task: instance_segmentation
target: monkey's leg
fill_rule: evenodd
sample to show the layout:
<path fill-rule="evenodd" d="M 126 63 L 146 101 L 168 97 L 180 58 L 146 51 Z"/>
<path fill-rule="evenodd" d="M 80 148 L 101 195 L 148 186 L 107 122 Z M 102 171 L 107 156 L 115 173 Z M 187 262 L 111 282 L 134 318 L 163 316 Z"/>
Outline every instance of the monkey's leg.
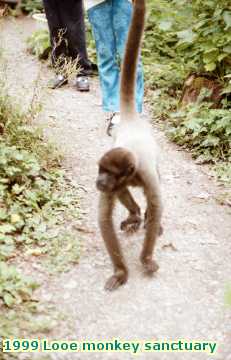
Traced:
<path fill-rule="evenodd" d="M 143 265 L 147 273 L 151 274 L 157 271 L 159 267 L 157 263 L 153 259 L 153 253 L 156 241 L 159 235 L 161 226 L 160 222 L 161 222 L 162 207 L 160 194 L 159 185 L 154 177 L 151 181 L 149 179 L 145 193 L 147 201 L 146 220 L 146 232 L 143 247 L 140 258 Z"/>
<path fill-rule="evenodd" d="M 144 216 L 144 229 L 146 229 L 147 219 L 147 211 L 146 209 Z M 159 236 L 161 236 L 163 234 L 164 230 L 163 226 L 160 224 L 159 232 Z"/>
<path fill-rule="evenodd" d="M 102 236 L 114 267 L 114 275 L 109 278 L 105 285 L 105 289 L 109 290 L 113 290 L 123 284 L 127 281 L 128 273 L 117 236 L 115 231 L 112 217 L 115 201 L 115 194 L 108 194 L 100 192 L 99 209 L 99 224 Z"/>
<path fill-rule="evenodd" d="M 127 209 L 129 211 L 129 215 L 127 219 L 121 222 L 121 230 L 123 230 L 127 232 L 134 232 L 138 230 L 140 226 L 141 222 L 140 209 L 139 207 L 132 196 L 130 192 L 127 188 L 125 188 L 118 193 L 118 197 L 120 201 Z"/>

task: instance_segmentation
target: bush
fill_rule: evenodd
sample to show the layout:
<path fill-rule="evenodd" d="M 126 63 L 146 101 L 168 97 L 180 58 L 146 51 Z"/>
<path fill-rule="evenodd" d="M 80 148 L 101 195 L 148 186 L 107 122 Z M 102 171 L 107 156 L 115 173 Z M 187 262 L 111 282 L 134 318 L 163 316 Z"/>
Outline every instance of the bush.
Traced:
<path fill-rule="evenodd" d="M 6 265 L 4 262 L 0 262 L 0 282 L 1 286 L 0 291 L 0 297 L 8 307 L 12 307 L 17 304 L 18 305 L 24 301 L 28 301 L 32 299 L 33 290 L 37 288 L 37 284 L 33 281 L 28 278 L 22 277 L 20 273 L 16 269 L 15 267 Z"/>
<path fill-rule="evenodd" d="M 27 11 L 25 12 L 32 13 L 39 12 L 43 9 L 43 5 L 42 0 L 22 0 L 21 6 L 22 10 Z"/>
<path fill-rule="evenodd" d="M 201 160 L 215 163 L 220 160 L 229 162 L 231 159 L 231 119 L 229 110 L 214 109 L 210 109 L 205 105 L 199 106 L 201 107 L 195 106 L 191 107 L 186 110 L 183 110 L 172 114 L 170 120 L 172 124 L 172 128 L 169 132 L 171 139 L 178 143 L 180 146 L 184 145 L 191 149 L 195 157 L 200 156 Z"/>
<path fill-rule="evenodd" d="M 230 30 L 231 26 L 231 14 L 230 3 L 228 0 L 214 1 L 209 0 L 205 1 L 199 0 L 195 1 L 179 0 L 170 1 L 164 0 L 161 1 L 151 0 L 150 3 L 151 10 L 148 19 L 148 23 L 145 35 L 145 40 L 144 55 L 148 55 L 149 59 L 149 63 L 152 63 L 150 55 L 155 58 L 161 60 L 168 64 L 175 63 L 176 57 L 179 62 L 177 67 L 183 69 L 209 72 L 216 71 L 223 75 L 228 71 L 231 60 L 231 48 L 230 44 L 231 38 Z"/>
<path fill-rule="evenodd" d="M 150 0 L 148 22 L 146 27 L 143 51 L 143 57 L 145 65 L 145 73 L 149 96 L 155 117 L 162 121 L 165 120 L 165 124 L 172 140 L 192 151 L 194 157 L 198 157 L 202 160 L 214 163 L 221 162 L 218 168 L 222 179 L 227 178 L 222 172 L 231 158 L 230 130 L 231 84 L 230 66 L 231 62 L 231 49 L 230 45 L 231 37 L 231 9 L 229 0 L 208 0 L 204 1 L 200 0 L 193 1 L 183 0 L 176 0 L 172 1 L 166 0 Z M 222 101 L 218 101 L 216 105 L 203 103 L 209 97 L 202 94 L 209 90 L 202 87 L 194 105 L 183 108 L 180 103 L 185 80 L 191 74 L 209 79 L 211 84 L 214 82 L 214 88 L 222 89 Z M 213 109 L 218 103 L 221 109 Z M 227 171 L 227 176 L 231 173 Z"/>
<path fill-rule="evenodd" d="M 66 227 L 67 220 L 71 221 L 79 215 L 78 206 L 78 200 L 76 188 L 65 177 L 64 172 L 59 169 L 60 157 L 49 143 L 45 143 L 40 131 L 31 126 L 31 122 L 37 114 L 33 106 L 24 114 L 8 94 L 6 87 L 1 82 L 0 93 L 0 304 L 1 308 L 0 325 L 1 336 L 15 336 L 24 324 L 31 329 L 35 327 L 31 311 L 36 312 L 33 296 L 33 291 L 38 285 L 26 277 L 23 272 L 12 265 L 17 257 L 17 266 L 22 255 L 27 258 L 33 256 L 40 257 L 49 272 L 60 271 L 66 271 L 71 264 L 79 262 L 80 246 L 72 227 L 69 232 Z M 38 320 L 41 331 L 47 327 L 47 322 L 43 324 Z"/>

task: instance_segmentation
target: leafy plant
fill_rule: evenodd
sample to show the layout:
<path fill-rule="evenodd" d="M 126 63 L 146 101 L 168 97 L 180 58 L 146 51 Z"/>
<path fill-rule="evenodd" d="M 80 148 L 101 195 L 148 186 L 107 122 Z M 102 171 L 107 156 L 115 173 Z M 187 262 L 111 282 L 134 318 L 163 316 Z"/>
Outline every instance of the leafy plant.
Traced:
<path fill-rule="evenodd" d="M 17 271 L 15 267 L 6 265 L 4 262 L 0 262 L 0 297 L 3 301 L 8 307 L 12 307 L 17 304 L 18 305 L 25 301 L 29 301 L 33 299 L 32 298 L 33 290 L 39 286 L 35 282 L 29 279 L 24 277 Z"/>
<path fill-rule="evenodd" d="M 42 0 L 22 0 L 21 7 L 24 10 L 29 13 L 32 13 L 41 11 L 43 9 L 43 5 Z"/>
<path fill-rule="evenodd" d="M 0 331 L 2 336 L 12 336 L 25 325 L 31 329 L 35 327 L 31 318 L 31 306 L 27 306 L 33 301 L 33 291 L 37 285 L 12 266 L 15 256 L 19 260 L 21 255 L 27 258 L 34 256 L 39 261 L 43 262 L 51 272 L 67 270 L 71 263 L 78 262 L 80 250 L 79 242 L 71 228 L 67 231 L 67 222 L 79 217 L 77 188 L 66 178 L 65 173 L 59 169 L 60 157 L 51 145 L 44 141 L 41 131 L 32 126 L 31 121 L 36 117 L 35 106 L 30 105 L 28 112 L 22 112 L 15 102 L 8 94 L 5 85 L 1 82 L 0 95 L 0 224 L 0 302 L 2 315 L 0 317 Z M 48 327 L 38 321 L 41 331 Z M 72 237 L 69 235 L 72 230 Z"/>
<path fill-rule="evenodd" d="M 160 0 L 149 0 L 148 7 L 149 11 L 143 46 L 143 59 L 145 66 L 145 73 L 147 88 L 147 94 L 152 107 L 155 118 L 166 128 L 172 140 L 192 151 L 194 157 L 198 157 L 203 161 L 208 161 L 214 163 L 219 179 L 228 183 L 231 179 L 228 166 L 231 154 L 230 145 L 230 129 L 231 83 L 230 78 L 231 50 L 230 45 L 231 9 L 229 0 L 215 1 Z M 222 95 L 221 109 L 213 109 L 210 104 L 202 104 L 198 101 L 194 105 L 183 108 L 179 105 L 185 81 L 191 73 L 209 79 L 223 88 Z M 202 87 L 199 99 L 203 97 L 204 88 Z"/>
<path fill-rule="evenodd" d="M 87 44 L 88 54 L 92 61 L 96 63 L 97 61 L 96 51 L 95 42 L 93 36 L 91 27 L 89 21 L 87 17 L 85 17 L 85 22 L 86 40 Z"/>
<path fill-rule="evenodd" d="M 231 163 L 224 163 L 226 162 L 218 164 L 215 166 L 215 170 L 217 178 L 223 183 L 228 185 L 231 190 Z M 230 201 L 231 199 L 231 191 L 230 193 Z M 230 203 L 231 205 L 231 200 Z"/>
<path fill-rule="evenodd" d="M 49 32 L 48 29 L 41 29 L 32 33 L 32 34 L 27 40 L 28 49 L 32 54 L 36 56 L 40 59 L 46 59 L 48 56 L 51 49 Z"/>
<path fill-rule="evenodd" d="M 215 1 L 208 0 L 206 1 L 198 0 L 194 1 L 180 0 L 169 1 L 165 0 L 160 1 L 150 0 L 150 6 L 152 9 L 150 12 L 148 25 L 146 30 L 144 54 L 155 51 L 157 58 L 175 59 L 177 56 L 180 61 L 180 56 L 184 56 L 179 63 L 190 70 L 205 71 L 210 72 L 216 70 L 222 74 L 225 72 L 225 64 L 230 64 L 231 56 L 231 49 L 230 45 L 231 37 L 229 30 L 231 26 L 231 10 L 229 0 Z"/>
<path fill-rule="evenodd" d="M 63 197 L 56 189 L 56 185 L 62 182 L 62 173 L 58 171 L 47 173 L 40 165 L 37 159 L 27 151 L 23 150 L 19 150 L 14 146 L 9 147 L 0 143 L 0 192 L 2 201 L 0 215 L 0 258 L 11 258 L 15 253 L 17 244 L 19 245 L 32 243 L 43 246 L 47 239 L 50 238 L 48 229 L 59 222 L 58 213 L 66 208 L 73 200 L 70 195 L 68 196 L 68 191 Z"/>
<path fill-rule="evenodd" d="M 44 142 L 41 129 L 32 126 L 32 122 L 35 118 L 40 108 L 39 104 L 31 102 L 29 109 L 25 112 L 22 111 L 19 106 L 8 94 L 7 89 L 4 84 L 0 81 L 0 128 L 2 133 L 0 141 L 10 146 L 16 146 L 18 149 L 27 150 L 35 156 L 40 162 L 42 167 L 46 169 L 57 167 L 60 165 L 61 155 L 54 146 L 54 145 L 48 142 Z M 37 102 L 36 98 L 34 102 Z"/>
<path fill-rule="evenodd" d="M 191 149 L 195 157 L 200 156 L 206 162 L 214 162 L 221 160 L 229 162 L 231 159 L 231 129 L 230 110 L 212 109 L 208 110 L 206 104 L 201 106 L 195 106 L 191 107 L 186 110 L 182 110 L 171 114 L 170 120 L 172 124 L 172 128 L 169 132 L 171 139 L 178 143 L 180 146 L 185 145 Z"/>

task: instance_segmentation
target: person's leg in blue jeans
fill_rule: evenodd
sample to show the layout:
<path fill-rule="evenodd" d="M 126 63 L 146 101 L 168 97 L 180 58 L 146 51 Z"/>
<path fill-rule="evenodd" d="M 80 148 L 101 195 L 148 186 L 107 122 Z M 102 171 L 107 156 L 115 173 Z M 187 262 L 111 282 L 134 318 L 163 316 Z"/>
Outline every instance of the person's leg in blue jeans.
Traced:
<path fill-rule="evenodd" d="M 89 19 L 92 27 L 96 45 L 99 71 L 103 102 L 103 110 L 107 112 L 119 112 L 120 108 L 119 100 L 120 78 L 120 63 L 123 56 L 125 46 L 132 13 L 132 4 L 127 0 L 107 0 L 89 9 L 88 12 Z M 136 91 L 137 111 L 142 112 L 143 88 L 143 76 L 141 63 L 139 64 L 138 71 Z"/>
<path fill-rule="evenodd" d="M 113 111 L 117 112 L 119 109 L 118 95 L 119 91 L 119 68 L 116 59 L 116 45 L 114 33 L 112 25 L 113 24 L 112 3 L 113 0 L 107 0 L 93 7 L 88 10 L 88 16 L 92 27 L 96 45 L 98 64 L 100 81 L 102 93 L 103 101 L 103 110 L 107 112 Z"/>

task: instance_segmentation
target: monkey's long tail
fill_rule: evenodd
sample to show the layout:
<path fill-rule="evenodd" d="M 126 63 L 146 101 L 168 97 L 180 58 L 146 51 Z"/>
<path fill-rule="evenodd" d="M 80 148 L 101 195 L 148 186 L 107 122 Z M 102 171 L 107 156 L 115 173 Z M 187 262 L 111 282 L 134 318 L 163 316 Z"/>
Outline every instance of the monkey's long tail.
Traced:
<path fill-rule="evenodd" d="M 129 30 L 128 36 L 122 68 L 121 80 L 120 93 L 120 100 L 121 118 L 128 119 L 132 119 L 132 115 L 136 114 L 135 94 L 136 82 L 136 76 L 138 60 L 139 56 L 142 37 L 144 29 L 145 21 L 146 8 L 145 4 L 145 0 L 134 0 L 133 7 L 133 14 L 131 24 Z"/>

